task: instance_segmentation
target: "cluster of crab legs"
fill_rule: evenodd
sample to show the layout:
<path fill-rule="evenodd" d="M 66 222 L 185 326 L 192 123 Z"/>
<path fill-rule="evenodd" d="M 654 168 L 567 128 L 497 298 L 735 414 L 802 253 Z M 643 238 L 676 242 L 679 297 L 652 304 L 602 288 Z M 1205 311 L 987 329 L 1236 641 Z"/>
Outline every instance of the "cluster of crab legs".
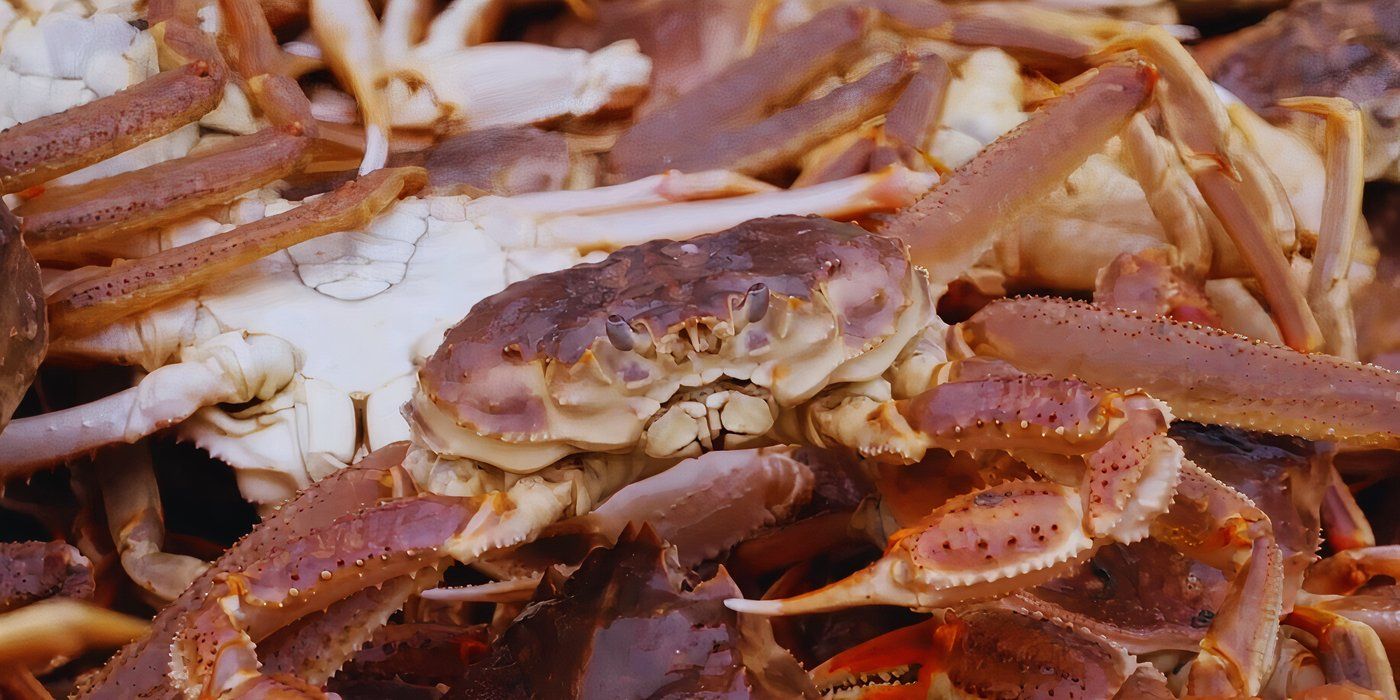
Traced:
<path fill-rule="evenodd" d="M 806 28 L 852 44 L 875 23 L 972 42 L 968 35 L 1085 70 L 1028 120 L 922 192 L 911 174 L 861 210 L 895 209 L 873 232 L 818 216 L 787 216 L 790 200 L 616 250 L 599 261 L 529 278 L 475 304 L 422 366 L 406 412 L 412 440 L 384 447 L 301 492 L 191 580 L 143 634 L 80 685 L 79 696 L 322 694 L 320 687 L 398 608 L 436 584 L 452 562 L 508 572 L 527 544 L 577 528 L 617 537 L 622 522 L 681 505 L 689 492 L 731 494 L 755 528 L 773 521 L 812 477 L 787 444 L 833 449 L 879 474 L 882 557 L 848 577 L 812 591 L 727 604 L 742 615 L 793 615 L 880 604 L 938 612 L 927 621 L 844 652 L 813 671 L 818 683 L 840 690 L 872 690 L 893 675 L 911 692 L 1027 693 L 1069 682 L 1091 696 L 1292 694 L 1325 683 L 1395 696 L 1385 645 L 1400 622 L 1354 593 L 1400 568 L 1393 548 L 1375 547 L 1322 446 L 1293 481 L 1303 503 L 1273 509 L 1191 455 L 1178 420 L 1356 448 L 1400 448 L 1400 375 L 1356 362 L 1344 282 L 1358 216 L 1360 140 L 1345 104 L 1318 100 L 1295 103 L 1327 117 L 1330 172 L 1308 283 L 1301 284 L 1277 238 L 1292 225 L 1286 197 L 1179 44 L 1158 29 L 1114 34 L 1095 44 L 1043 34 L 1011 35 L 989 18 L 890 2 L 825 10 Z M 57 348 L 171 302 L 248 263 L 316 236 L 357 227 L 425 185 L 430 174 L 413 167 L 384 168 L 373 137 L 363 143 L 365 174 L 293 210 L 147 257 L 123 261 L 126 238 L 306 168 L 320 142 L 317 122 L 257 9 L 225 2 L 233 54 L 225 57 L 181 3 L 152 4 L 149 18 L 170 67 L 129 91 L 0 134 L 1 185 L 28 197 L 0 232 L 16 289 L 13 328 L 0 361 L 25 379 L 2 396 L 7 417 L 48 345 Z M 1258 286 L 1283 346 L 1213 329 L 1194 301 L 1152 282 L 1190 273 L 1192 262 L 1123 258 L 1104 277 L 1094 304 L 1039 297 L 997 300 L 950 329 L 934 313 L 946 287 L 990 250 L 998 227 L 1033 205 L 1115 136 L 1144 164 L 1164 160 L 1149 113 L 1162 123 L 1189 180 Z M 639 118 L 608 153 L 605 178 L 624 183 L 676 168 L 760 175 L 889 109 L 880 137 L 831 151 L 809 180 L 910 171 L 905 116 L 936 109 L 939 59 L 902 54 L 825 96 L 758 119 L 743 95 L 760 90 L 737 69 Z M 224 334 L 123 392 L 89 405 L 13 421 L 0 436 L 0 471 L 12 478 L 108 444 L 134 441 L 214 403 L 241 403 L 271 391 L 294 359 L 268 339 Z M 1069 577 L 1105 553 L 1147 548 L 1157 557 L 1189 557 L 1220 573 L 1218 608 L 1201 634 L 1137 629 L 1074 608 Z M 91 184 L 46 188 L 44 183 L 162 134 L 211 109 L 229 80 L 245 88 L 270 126 L 198 154 Z M 38 573 L 13 584 L 16 591 L 82 589 L 76 552 L 18 546 L 4 555 Z M 936 481 L 944 453 L 1006 456 L 997 468 L 982 466 L 970 491 L 917 493 L 892 486 L 914 472 Z M 1205 214 L 1169 182 L 1153 189 L 1150 206 L 1187 251 Z M 45 296 L 19 238 L 43 264 L 113 263 Z M 1339 553 L 1314 564 L 1315 542 L 1283 531 L 1322 512 Z M 737 125 L 720 141 L 674 150 L 668 136 L 709 120 Z M 657 525 L 676 544 L 715 524 L 699 507 Z M 73 625 L 96 638 L 121 637 L 129 623 L 80 607 Z M 433 592 L 439 601 L 517 595 L 540 579 L 528 576 L 495 589 Z M 351 79 L 369 126 L 384 127 L 370 81 Z M 1135 658 L 1160 652 L 1183 655 L 1177 679 Z M 1046 657 L 1020 639 L 1055 640 L 1064 655 Z"/>

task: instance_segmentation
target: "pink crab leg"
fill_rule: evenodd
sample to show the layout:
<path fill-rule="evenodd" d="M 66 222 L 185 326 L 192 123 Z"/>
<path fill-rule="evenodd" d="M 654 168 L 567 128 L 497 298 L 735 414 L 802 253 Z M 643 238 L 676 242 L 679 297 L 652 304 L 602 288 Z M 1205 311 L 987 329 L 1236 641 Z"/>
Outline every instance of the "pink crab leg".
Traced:
<path fill-rule="evenodd" d="M 148 697 L 169 689 L 170 644 L 176 634 L 187 626 L 187 616 L 203 602 L 219 574 L 244 569 L 280 543 L 290 542 L 328 526 L 344 515 L 375 504 L 381 499 L 402 491 L 411 481 L 399 466 L 405 455 L 407 443 L 397 443 L 378 450 L 350 467 L 335 473 L 305 490 L 279 508 L 233 547 L 173 603 L 163 608 L 155 620 L 150 634 L 120 650 L 104 667 L 79 683 L 75 696 L 86 698 L 113 698 Z"/>
<path fill-rule="evenodd" d="M 1334 551 L 1342 551 L 1376 546 L 1375 534 L 1366 516 L 1355 499 L 1351 490 L 1334 466 L 1330 470 L 1330 476 L 1323 495 L 1320 513 L 1327 542 Z"/>
<path fill-rule="evenodd" d="M 1307 288 L 1308 299 L 1322 325 L 1326 351 L 1350 359 L 1357 359 L 1356 338 L 1347 279 L 1360 219 L 1364 179 L 1365 138 L 1360 110 L 1351 101 L 1340 98 L 1309 97 L 1281 100 L 1281 106 L 1323 116 L 1326 123 L 1326 170 L 1329 176 L 1325 185 L 1322 218 Z"/>
<path fill-rule="evenodd" d="M 751 219 L 789 213 L 813 214 L 837 219 L 853 217 L 878 211 L 890 211 L 906 205 L 923 193 L 936 181 L 936 175 L 911 171 L 900 165 L 882 171 L 810 186 L 743 196 L 671 203 L 660 206 L 582 216 L 559 217 L 542 222 L 531 244 L 539 246 L 577 246 L 591 249 L 620 247 L 662 238 L 683 239 L 724 229 Z"/>
<path fill-rule="evenodd" d="M 1317 655 L 1329 683 L 1347 683 L 1362 689 L 1375 692 L 1386 698 L 1397 698 L 1397 690 L 1392 668 L 1383 645 L 1376 632 L 1368 626 L 1324 609 L 1299 605 L 1286 617 L 1286 623 L 1307 632 L 1317 640 Z"/>
<path fill-rule="evenodd" d="M 202 407 L 221 403 L 240 403 L 256 397 L 267 399 L 291 381 L 296 364 L 295 352 L 285 342 L 270 336 L 244 336 L 239 333 L 227 333 L 182 351 L 182 361 L 164 366 L 147 375 L 134 387 L 81 406 L 16 420 L 0 436 L 0 480 L 17 477 L 108 444 L 132 442 L 185 419 Z"/>
<path fill-rule="evenodd" d="M 1377 576 L 1387 576 L 1400 580 L 1400 545 L 1385 545 L 1346 550 L 1316 562 L 1309 568 L 1304 586 L 1311 593 L 1346 595 L 1355 591 Z"/>
<path fill-rule="evenodd" d="M 86 598 L 92 595 L 94 582 L 91 562 L 72 546 L 61 542 L 0 542 L 0 612 L 8 611 L 41 599 L 52 597 Z"/>
<path fill-rule="evenodd" d="M 0 133 L 0 194 L 19 192 L 100 161 L 175 130 L 212 110 L 222 98 L 224 77 L 218 69 L 201 60 L 160 73 L 119 93 L 55 114 L 19 124 Z"/>
<path fill-rule="evenodd" d="M 1121 138 L 1133 167 L 1133 175 L 1142 186 L 1149 206 L 1179 254 L 1181 267 L 1190 274 L 1202 276 L 1210 271 L 1213 252 L 1209 231 L 1211 226 L 1218 226 L 1218 222 L 1201 211 L 1189 195 L 1190 179 L 1174 152 L 1169 154 L 1144 114 L 1137 114 L 1129 123 Z"/>
<path fill-rule="evenodd" d="M 23 233 L 38 260 L 85 264 L 93 259 L 85 250 L 91 241 L 136 232 L 178 219 L 211 205 L 222 203 L 253 188 L 282 177 L 298 169 L 309 155 L 309 141 L 296 128 L 274 128 L 235 138 L 200 153 L 80 185 L 50 189 L 25 203 L 15 211 L 23 218 Z"/>
<path fill-rule="evenodd" d="M 618 139 L 608 159 L 618 173 L 655 172 L 673 167 L 664 159 L 655 162 L 656 155 L 673 153 L 690 144 L 696 136 L 734 127 L 761 117 L 775 107 L 789 102 L 810 82 L 850 56 L 873 24 L 872 12 L 839 5 L 823 11 L 807 22 L 764 43 L 750 56 L 731 65 L 716 76 L 667 104 L 645 115 Z"/>
<path fill-rule="evenodd" d="M 919 55 L 919 68 L 892 107 L 881 130 L 882 140 L 870 157 L 870 169 L 876 170 L 898 163 L 912 165 L 923 158 L 922 152 L 942 113 L 951 76 L 947 63 L 936 54 Z"/>
<path fill-rule="evenodd" d="M 1322 336 L 1301 289 L 1294 283 L 1272 222 L 1271 211 L 1286 212 L 1286 206 L 1279 206 L 1275 183 L 1259 159 L 1241 145 L 1241 137 L 1232 130 L 1227 113 L 1203 72 L 1181 44 L 1160 28 L 1155 27 L 1110 43 L 1105 53 L 1131 49 L 1141 53 L 1160 70 L 1168 91 L 1161 104 L 1170 133 L 1204 199 L 1221 222 L 1260 284 L 1287 346 L 1308 352 L 1319 347 Z"/>
<path fill-rule="evenodd" d="M 1104 66 L 1065 95 L 1031 116 L 1028 120 L 980 152 L 974 159 L 953 172 L 935 190 L 893 218 L 884 232 L 908 242 L 914 261 L 926 269 L 934 286 L 945 285 L 962 274 L 994 244 L 996 226 L 1043 197 L 1054 188 L 1062 186 L 1064 179 L 1119 131 L 1146 101 L 1155 82 L 1155 72 L 1144 63 Z"/>
<path fill-rule="evenodd" d="M 889 604 L 928 609 L 999 595 L 1062 575 L 1071 562 L 1080 562 L 1107 541 L 1131 542 L 1146 536 L 1150 521 L 1168 508 L 1181 468 L 1181 448 L 1163 434 L 1171 415 L 1160 404 L 1140 394 L 1123 395 L 1096 390 L 1079 382 L 1033 377 L 1002 377 L 943 384 L 907 402 L 857 402 L 849 408 L 820 412 L 811 419 L 829 439 L 873 457 L 911 461 L 922 457 L 919 442 L 959 450 L 986 448 L 1010 450 L 1044 473 L 1078 484 L 1024 480 L 1010 481 L 952 498 L 914 526 L 894 535 L 884 555 L 869 567 L 825 588 L 784 600 L 730 600 L 725 604 L 740 612 L 768 615 L 803 614 L 871 604 Z M 1067 463 L 1066 457 L 1082 458 L 1082 464 Z"/>
<path fill-rule="evenodd" d="M 313 201 L 279 215 L 272 216 L 199 241 L 131 261 L 119 262 L 106 272 L 55 292 L 47 301 L 50 322 L 55 336 L 93 330 L 197 289 L 267 255 L 321 235 L 361 227 L 406 192 L 416 191 L 426 180 L 423 170 L 415 168 L 385 169 L 349 183 Z"/>
<path fill-rule="evenodd" d="M 0 615 L 0 668 L 16 666 L 43 669 L 56 658 L 72 658 L 92 649 L 121 645 L 139 636 L 149 628 L 145 621 L 92 604 L 69 599 L 43 601 Z"/>
<path fill-rule="evenodd" d="M 330 67 L 349 87 L 360 107 L 365 129 L 365 147 L 359 173 L 364 175 L 384 166 L 388 158 L 390 127 L 390 106 L 379 82 L 386 78 L 383 58 L 378 50 L 380 43 L 380 31 L 372 9 L 365 0 L 352 0 L 348 2 L 334 2 L 330 0 L 310 0 L 310 16 L 326 60 Z"/>
<path fill-rule="evenodd" d="M 670 168 L 686 171 L 725 168 L 751 175 L 765 174 L 790 163 L 819 144 L 850 130 L 887 109 L 919 66 L 913 55 L 905 53 L 881 64 L 854 82 L 838 87 L 823 97 L 796 105 L 750 126 L 729 129 L 717 128 L 712 136 L 699 135 L 668 151 L 651 151 L 624 159 L 613 158 L 614 171 L 621 180 L 633 179 Z"/>
<path fill-rule="evenodd" d="M 775 186 L 726 170 L 720 170 L 686 173 L 674 170 L 625 183 L 582 190 L 564 190 L 528 193 L 513 196 L 509 200 L 513 206 L 519 206 L 535 214 L 546 216 L 594 214 L 608 211 L 646 207 L 680 201 L 731 197 L 779 190 Z"/>
<path fill-rule="evenodd" d="M 1049 298 L 1019 298 L 992 302 L 949 337 L 955 352 L 1004 359 L 1023 371 L 1075 377 L 1106 387 L 1141 387 L 1170 405 L 1178 416 L 1188 420 L 1364 446 L 1400 447 L 1400 373 L 1324 355 L 1312 355 L 1217 330 L 1085 303 Z"/>

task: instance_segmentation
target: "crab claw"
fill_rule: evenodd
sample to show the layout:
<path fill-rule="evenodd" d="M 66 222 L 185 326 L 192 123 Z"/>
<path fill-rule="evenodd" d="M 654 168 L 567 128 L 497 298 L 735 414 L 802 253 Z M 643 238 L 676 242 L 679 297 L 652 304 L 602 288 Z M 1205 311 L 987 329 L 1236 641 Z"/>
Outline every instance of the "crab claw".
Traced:
<path fill-rule="evenodd" d="M 976 607 L 955 611 L 882 635 L 835 656 L 812 671 L 813 682 L 826 697 L 851 697 L 908 700 L 936 697 L 1112 697 L 1136 669 L 1134 661 L 1123 649 L 1103 640 L 1078 633 L 1069 625 L 1003 609 Z"/>

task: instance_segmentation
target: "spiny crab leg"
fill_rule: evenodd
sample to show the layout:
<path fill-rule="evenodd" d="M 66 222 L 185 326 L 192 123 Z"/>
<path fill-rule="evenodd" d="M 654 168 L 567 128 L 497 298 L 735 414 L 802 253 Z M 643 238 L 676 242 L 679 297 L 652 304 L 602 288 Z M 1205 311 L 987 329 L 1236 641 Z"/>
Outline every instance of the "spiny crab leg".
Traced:
<path fill-rule="evenodd" d="M 205 207 L 227 201 L 244 192 L 287 175 L 301 167 L 309 156 L 309 141 L 297 127 L 281 127 L 237 137 L 205 151 L 138 170 L 69 187 L 51 188 L 20 206 L 15 212 L 23 218 L 24 236 L 39 260 L 82 264 L 93 261 L 86 250 L 93 241 L 144 230 L 186 216 Z"/>
<path fill-rule="evenodd" d="M 426 174 L 419 168 L 398 168 L 379 171 L 346 184 L 332 192 L 285 213 L 263 219 L 205 239 L 139 259 L 119 262 L 105 273 L 57 291 L 47 299 L 49 316 L 55 336 L 96 329 L 201 287 L 249 263 L 296 244 L 330 233 L 360 228 L 400 196 L 418 190 L 426 180 Z"/>
<path fill-rule="evenodd" d="M 291 381 L 297 362 L 293 348 L 273 336 L 248 336 L 232 331 L 181 351 L 182 361 L 162 367 L 145 376 L 137 386 L 84 405 L 14 421 L 0 437 L 0 480 L 21 476 L 64 459 L 80 455 L 107 444 L 134 441 L 183 420 L 202 407 L 222 403 L 240 403 L 255 398 L 269 398 Z"/>
<path fill-rule="evenodd" d="M 1322 221 L 1308 282 L 1307 296 L 1323 328 L 1324 349 L 1328 352 L 1349 359 L 1357 359 L 1356 335 L 1347 280 L 1360 219 L 1364 179 L 1365 137 L 1360 110 L 1351 101 L 1340 98 L 1307 97 L 1282 100 L 1280 106 L 1323 116 L 1326 124 L 1326 171 L 1328 175 L 1324 192 Z"/>
<path fill-rule="evenodd" d="M 1005 449 L 1025 460 L 1050 481 L 1014 480 L 953 498 L 912 527 L 894 535 L 884 555 L 871 566 L 825 588 L 784 600 L 732 600 L 725 603 L 737 611 L 767 615 L 802 614 L 870 604 L 890 604 L 927 609 L 998 595 L 1059 576 L 1067 562 L 1081 561 L 1107 541 L 1132 542 L 1147 536 L 1149 523 L 1169 507 L 1183 461 L 1180 447 L 1163 434 L 1171 416 L 1163 405 L 1139 393 L 1118 394 L 1095 389 L 1080 382 L 1017 375 L 942 384 L 908 401 L 879 403 L 862 397 L 817 410 L 810 421 L 825 438 L 879 459 L 918 460 L 926 447 L 939 446 L 952 450 Z"/>
<path fill-rule="evenodd" d="M 8 611 L 45 598 L 56 597 L 89 598 L 95 589 L 91 562 L 74 547 L 63 542 L 0 542 L 0 612 Z"/>
<path fill-rule="evenodd" d="M 956 170 L 930 194 L 892 218 L 885 232 L 909 243 L 913 260 L 928 270 L 932 285 L 941 287 L 961 275 L 993 245 L 995 226 L 1064 184 L 1065 178 L 1116 134 L 1145 103 L 1152 92 L 1156 73 L 1146 64 L 1138 63 L 1103 66 L 1066 94 L 1031 116 L 1028 120 L 981 151 L 974 159 Z"/>
<path fill-rule="evenodd" d="M 952 353 L 962 356 L 977 355 L 1005 360 L 1023 371 L 1075 377 L 1107 387 L 1141 387 L 1168 404 L 1181 419 L 1364 446 L 1393 448 L 1400 445 L 1400 373 L 1327 355 L 1307 354 L 1221 331 L 1167 319 L 1061 299 L 1031 297 L 994 301 L 958 327 L 949 339 Z"/>
<path fill-rule="evenodd" d="M 1260 160 L 1241 144 L 1242 138 L 1231 126 L 1228 115 L 1203 72 L 1181 44 L 1157 26 L 1135 35 L 1128 35 L 1111 42 L 1104 50 L 1108 55 L 1130 49 L 1141 53 L 1160 71 L 1167 88 L 1160 103 L 1171 135 L 1201 194 L 1221 222 L 1259 282 L 1287 346 L 1306 352 L 1320 347 L 1320 331 L 1301 289 L 1294 283 L 1280 245 L 1274 213 L 1292 219 L 1285 206 L 1278 202 L 1277 185 Z"/>
<path fill-rule="evenodd" d="M 100 161 L 175 130 L 213 110 L 223 96 L 224 76 L 221 67 L 196 61 L 166 71 L 115 94 L 51 115 L 18 124 L 0 133 L 0 194 L 19 192 Z"/>

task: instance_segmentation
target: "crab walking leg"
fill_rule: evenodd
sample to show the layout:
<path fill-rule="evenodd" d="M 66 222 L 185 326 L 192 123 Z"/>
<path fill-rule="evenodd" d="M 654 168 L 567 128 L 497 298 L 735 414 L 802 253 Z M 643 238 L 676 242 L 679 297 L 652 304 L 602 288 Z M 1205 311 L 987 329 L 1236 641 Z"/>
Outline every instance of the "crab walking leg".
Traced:
<path fill-rule="evenodd" d="M 1115 135 L 1142 106 L 1151 93 L 1156 73 L 1144 63 L 1104 66 L 1064 96 L 1032 115 L 1028 120 L 986 148 L 947 178 L 932 192 L 894 217 L 884 231 L 909 243 L 914 261 L 926 269 L 934 286 L 944 285 L 963 273 L 994 245 L 996 226 L 1064 184 L 1066 177 Z"/>
<path fill-rule="evenodd" d="M 127 89 L 59 113 L 25 122 L 0 132 L 0 194 L 19 192 L 100 161 L 173 131 L 197 119 L 217 106 L 223 94 L 224 76 L 220 70 L 202 61 L 196 61 L 158 74 Z"/>
<path fill-rule="evenodd" d="M 372 10 L 366 0 L 310 0 L 310 20 L 329 66 L 353 93 L 360 108 L 365 129 L 365 148 L 358 174 L 364 175 L 385 166 L 389 152 L 390 116 L 389 105 L 381 84 L 387 77 L 380 46 L 381 42 L 379 28 Z"/>
<path fill-rule="evenodd" d="M 1187 688 L 1190 695 L 1223 696 L 1256 696 L 1269 673 L 1275 655 L 1278 621 L 1284 607 L 1283 560 L 1267 516 L 1242 494 L 1219 481 L 1205 471 L 1187 461 L 1170 510 L 1151 524 L 1153 537 L 1232 576 L 1230 587 L 1202 642 L 1187 677 Z"/>
<path fill-rule="evenodd" d="M 116 543 L 122 567 L 133 582 L 164 603 L 176 599 L 209 565 L 198 558 L 164 552 L 165 530 L 163 510 L 149 450 L 145 445 L 118 445 L 104 451 L 96 461 L 95 467 L 112 539 Z"/>
<path fill-rule="evenodd" d="M 815 478 L 810 468 L 794 456 L 795 447 L 781 446 L 752 449 L 712 451 L 683 461 L 659 474 L 623 487 L 589 513 L 551 525 L 541 534 L 541 539 L 571 533 L 586 533 L 615 544 L 629 524 L 647 522 L 663 540 L 675 547 L 681 566 L 691 567 L 715 557 L 764 528 L 780 520 L 809 499 Z M 535 576 L 473 586 L 435 589 L 424 593 L 424 597 L 439 600 L 509 602 L 529 599 L 541 577 Z"/>
<path fill-rule="evenodd" d="M 752 125 L 716 131 L 711 135 L 696 134 L 674 150 L 647 152 L 648 159 L 639 156 L 614 162 L 616 175 L 623 180 L 633 179 L 671 168 L 686 171 L 725 168 L 749 175 L 761 175 L 792 162 L 821 143 L 857 127 L 867 120 L 886 111 L 920 65 L 912 54 L 904 53 L 881 64 L 854 82 L 838 87 L 823 97 L 796 105 Z"/>
<path fill-rule="evenodd" d="M 1387 576 L 1400 580 L 1400 545 L 1383 545 L 1341 551 L 1315 563 L 1309 568 L 1304 586 L 1310 593 L 1344 595 L 1352 593 L 1377 576 Z"/>
<path fill-rule="evenodd" d="M 1331 356 L 1304 353 L 1221 331 L 1140 314 L 1061 299 L 1028 297 L 993 302 L 958 327 L 949 338 L 951 353 L 999 358 L 1027 372 L 1077 377 L 1100 386 L 1141 388 L 1170 405 L 1178 417 L 1188 420 L 1362 446 L 1400 448 L 1400 373 Z"/>
<path fill-rule="evenodd" d="M 362 460 L 327 477 L 280 507 L 221 557 L 216 563 L 176 600 L 162 609 L 153 622 L 150 634 L 124 647 L 101 669 L 79 683 L 75 696 L 89 698 L 122 698 L 158 696 L 162 692 L 173 694 L 169 687 L 170 646 L 175 634 L 187 626 L 189 613 L 200 605 L 220 574 L 244 569 L 280 543 L 291 541 L 328 526 L 338 518 L 372 505 L 392 495 L 402 495 L 412 480 L 398 467 L 405 455 L 407 443 L 397 443 L 376 451 Z"/>
<path fill-rule="evenodd" d="M 1121 138 L 1133 166 L 1133 175 L 1141 185 L 1154 216 L 1162 226 L 1179 255 L 1181 267 L 1190 274 L 1203 276 L 1210 271 L 1213 252 L 1209 230 L 1219 225 L 1216 219 L 1201 212 L 1188 194 L 1189 178 L 1174 153 L 1168 155 L 1145 114 L 1138 114 L 1131 119 Z"/>
<path fill-rule="evenodd" d="M 236 138 L 197 154 L 74 186 L 50 189 L 20 206 L 15 212 L 23 218 L 23 234 L 38 260 L 83 264 L 94 260 L 86 250 L 91 242 L 143 230 L 182 218 L 210 205 L 224 203 L 245 192 L 282 177 L 298 169 L 309 155 L 309 140 L 293 127 L 269 129 Z"/>
<path fill-rule="evenodd" d="M 0 612 L 8 611 L 48 597 L 86 598 L 92 595 L 95 585 L 91 562 L 74 547 L 63 542 L 0 542 Z"/>
<path fill-rule="evenodd" d="M 325 234 L 362 227 L 403 194 L 418 190 L 426 180 L 425 172 L 417 168 L 396 168 L 379 171 L 348 183 L 334 191 L 290 211 L 254 222 L 218 235 L 132 261 L 119 262 L 108 271 L 55 292 L 48 300 L 48 312 L 54 336 L 89 331 L 191 292 L 239 268 L 275 252 Z"/>
<path fill-rule="evenodd" d="M 673 170 L 620 184 L 580 190 L 561 190 L 520 194 L 507 198 L 497 198 L 540 216 L 595 214 L 611 210 L 638 208 L 694 199 L 724 198 L 779 190 L 776 186 L 726 170 L 714 170 L 690 173 Z"/>
<path fill-rule="evenodd" d="M 877 211 L 891 211 L 909 204 L 937 181 L 937 174 L 915 172 L 901 166 L 894 166 L 883 171 L 805 187 L 734 197 L 670 203 L 659 206 L 582 216 L 562 216 L 541 222 L 527 246 L 577 246 L 587 248 L 621 247 L 664 238 L 681 239 L 721 230 L 752 219 L 788 213 L 812 214 L 837 219 L 859 216 Z"/>
<path fill-rule="evenodd" d="M 1346 550 L 1376 546 L 1376 539 L 1369 521 L 1357 502 L 1351 490 L 1334 466 L 1332 467 L 1328 483 L 1325 488 L 1320 512 L 1326 540 L 1333 551 L 1340 552 Z"/>
<path fill-rule="evenodd" d="M 871 566 L 827 587 L 785 600 L 730 600 L 725 604 L 740 612 L 768 615 L 803 614 L 871 604 L 889 604 L 928 609 L 994 596 L 1053 579 L 1109 541 L 1130 543 L 1147 536 L 1150 522 L 1168 508 L 1182 468 L 1182 449 L 1164 434 L 1171 415 L 1162 404 L 1139 393 L 1123 395 L 1093 389 L 1079 382 L 1033 377 L 1012 377 L 943 384 L 907 402 L 844 402 L 833 411 L 819 413 L 812 422 L 831 439 L 868 455 L 893 456 L 874 445 L 892 438 L 902 462 L 920 458 L 924 445 L 958 450 L 1009 449 L 1042 473 L 1074 482 L 1015 480 L 952 498 L 918 523 L 894 535 L 883 556 Z M 863 412 L 865 425 L 855 424 Z M 1078 465 L 1065 457 L 1083 459 Z"/>
<path fill-rule="evenodd" d="M 1327 352 L 1349 359 L 1357 359 L 1356 334 L 1347 279 L 1359 224 L 1364 182 L 1364 135 L 1361 115 L 1355 104 L 1346 99 L 1311 97 L 1281 100 L 1281 106 L 1319 115 L 1326 119 L 1326 170 L 1328 176 L 1324 192 L 1322 220 L 1307 287 L 1308 300 L 1317 314 Z"/>
<path fill-rule="evenodd" d="M 923 153 L 932 132 L 936 129 L 943 110 L 951 75 L 947 62 L 935 53 L 919 55 L 919 67 L 891 108 L 884 124 L 879 131 L 878 144 L 870 155 L 869 166 L 874 170 L 901 163 L 912 166 L 924 158 Z"/>
<path fill-rule="evenodd" d="M 529 507 L 499 492 L 469 499 L 424 495 L 396 499 L 344 516 L 306 536 L 282 543 L 242 570 L 217 579 L 207 597 L 188 615 L 189 625 L 175 634 L 171 647 L 171 673 L 173 684 L 187 693 L 209 698 L 239 692 L 241 687 L 262 682 L 255 645 L 278 630 L 368 588 L 442 564 L 451 558 L 469 562 L 488 549 L 514 544 L 537 533 Z"/>
<path fill-rule="evenodd" d="M 1257 279 L 1287 346 L 1306 352 L 1320 347 L 1321 335 L 1303 292 L 1294 282 L 1279 242 L 1282 228 L 1292 229 L 1291 216 L 1287 208 L 1285 196 L 1280 199 L 1277 184 L 1260 160 L 1242 144 L 1242 138 L 1231 126 L 1229 117 L 1207 77 L 1179 42 L 1158 27 L 1111 42 L 1105 52 L 1134 49 L 1151 61 L 1161 73 L 1167 89 L 1161 104 L 1168 130 L 1205 201 L 1218 218 Z"/>
<path fill-rule="evenodd" d="M 88 603 L 69 599 L 43 601 L 0 615 L 0 667 L 17 666 L 43 669 L 56 658 L 72 658 L 90 649 L 111 647 L 125 643 L 141 635 L 149 627 L 145 621 Z"/>
<path fill-rule="evenodd" d="M 266 400 L 291 381 L 297 363 L 293 348 L 274 336 L 248 336 L 236 332 L 223 334 L 183 351 L 180 362 L 162 367 L 145 376 L 136 386 L 88 404 L 14 421 L 0 437 L 0 480 L 17 477 L 113 443 L 132 442 L 185 419 L 202 407 L 222 403 L 239 403 L 258 398 Z"/>
<path fill-rule="evenodd" d="M 1380 638 L 1370 626 L 1324 609 L 1299 605 L 1287 617 L 1285 622 L 1306 632 L 1317 640 L 1316 651 L 1328 683 L 1349 683 L 1391 700 L 1398 696 L 1392 667 Z"/>

